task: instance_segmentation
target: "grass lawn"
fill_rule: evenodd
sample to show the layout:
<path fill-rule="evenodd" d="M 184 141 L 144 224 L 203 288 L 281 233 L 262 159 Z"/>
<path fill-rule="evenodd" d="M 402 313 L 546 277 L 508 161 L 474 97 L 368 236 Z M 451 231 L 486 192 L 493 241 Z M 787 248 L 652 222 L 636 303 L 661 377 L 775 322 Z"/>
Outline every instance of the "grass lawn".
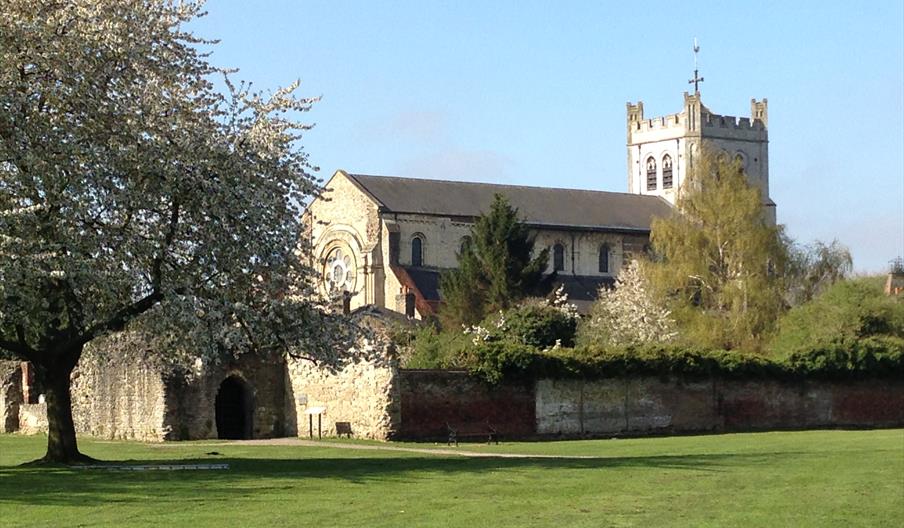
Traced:
<path fill-rule="evenodd" d="M 904 429 L 869 431 L 817 431 L 534 443 L 505 443 L 499 446 L 463 445 L 458 451 L 601 457 L 597 458 L 471 458 L 455 455 L 374 450 L 369 442 L 343 441 L 348 449 L 324 446 L 268 446 L 214 441 L 153 444 L 80 440 L 86 454 L 109 461 L 144 463 L 218 462 L 231 464 L 227 471 L 120 471 L 16 466 L 43 454 L 44 438 L 0 434 L 0 523 L 4 526 L 344 526 L 464 526 L 470 528 L 506 526 L 790 526 L 904 526 Z M 432 447 L 419 444 L 390 444 L 402 447 Z"/>

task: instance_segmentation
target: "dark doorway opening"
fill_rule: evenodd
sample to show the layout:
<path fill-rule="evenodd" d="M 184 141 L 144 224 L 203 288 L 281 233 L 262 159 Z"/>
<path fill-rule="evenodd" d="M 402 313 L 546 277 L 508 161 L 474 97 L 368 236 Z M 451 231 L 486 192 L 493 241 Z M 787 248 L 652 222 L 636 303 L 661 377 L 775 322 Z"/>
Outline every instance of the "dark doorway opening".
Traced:
<path fill-rule="evenodd" d="M 252 439 L 253 402 L 250 388 L 244 380 L 237 376 L 229 376 L 220 385 L 215 401 L 216 423 L 219 439 Z"/>

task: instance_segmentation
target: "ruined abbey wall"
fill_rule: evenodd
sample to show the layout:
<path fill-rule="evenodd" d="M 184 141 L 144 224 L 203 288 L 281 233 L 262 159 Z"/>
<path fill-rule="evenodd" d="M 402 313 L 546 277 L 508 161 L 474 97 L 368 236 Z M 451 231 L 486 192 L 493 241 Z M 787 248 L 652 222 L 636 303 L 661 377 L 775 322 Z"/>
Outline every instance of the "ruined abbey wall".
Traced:
<path fill-rule="evenodd" d="M 16 361 L 0 361 L 0 433 L 16 432 L 19 428 L 19 408 L 22 403 L 20 362 Z"/>
<path fill-rule="evenodd" d="M 316 414 L 310 422 L 306 411 L 315 408 L 325 408 L 320 417 L 320 429 L 325 436 L 335 436 L 335 422 L 350 422 L 354 437 L 385 440 L 394 436 L 399 426 L 400 400 L 398 382 L 398 367 L 395 361 L 387 358 L 383 361 L 364 361 L 350 364 L 338 370 L 315 364 L 307 360 L 291 360 L 289 364 L 290 400 L 298 425 L 297 436 L 305 437 L 310 434 L 309 426 L 313 425 L 313 436 L 318 436 L 318 418 Z"/>
<path fill-rule="evenodd" d="M 168 433 L 163 420 L 165 409 L 165 387 L 159 366 L 129 354 L 101 353 L 90 349 L 85 352 L 73 374 L 71 391 L 74 417 L 77 432 L 100 438 L 158 441 L 165 439 Z"/>
<path fill-rule="evenodd" d="M 167 431 L 166 440 L 178 440 L 218 438 L 216 401 L 218 393 L 226 378 L 236 377 L 248 391 L 248 403 L 251 407 L 250 438 L 269 438 L 295 434 L 294 422 L 286 417 L 286 362 L 280 357 L 246 354 L 220 362 L 201 364 L 192 372 L 171 371 L 165 377 L 166 384 L 164 425 Z"/>

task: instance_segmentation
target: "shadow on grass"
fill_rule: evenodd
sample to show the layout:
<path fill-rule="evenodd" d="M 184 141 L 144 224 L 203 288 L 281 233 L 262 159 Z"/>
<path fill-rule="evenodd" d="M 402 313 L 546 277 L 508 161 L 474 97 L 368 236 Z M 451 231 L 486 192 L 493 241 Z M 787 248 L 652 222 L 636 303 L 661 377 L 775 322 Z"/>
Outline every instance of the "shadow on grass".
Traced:
<path fill-rule="evenodd" d="M 626 467 L 686 471 L 721 471 L 723 467 L 764 464 L 779 465 L 782 457 L 799 457 L 800 453 L 778 453 L 618 457 L 600 459 L 500 458 L 444 458 L 431 456 L 396 458 L 310 458 L 306 459 L 212 458 L 166 460 L 130 460 L 115 463 L 141 465 L 209 463 L 229 463 L 230 470 L 138 471 L 36 467 L 0 467 L 0 504 L 91 506 L 100 504 L 141 502 L 159 499 L 193 502 L 227 501 L 269 491 L 297 489 L 301 492 L 310 485 L 348 484 L 357 485 L 413 482 L 421 478 L 446 478 L 490 476 L 494 472 L 513 470 L 534 470 L 595 471 Z"/>

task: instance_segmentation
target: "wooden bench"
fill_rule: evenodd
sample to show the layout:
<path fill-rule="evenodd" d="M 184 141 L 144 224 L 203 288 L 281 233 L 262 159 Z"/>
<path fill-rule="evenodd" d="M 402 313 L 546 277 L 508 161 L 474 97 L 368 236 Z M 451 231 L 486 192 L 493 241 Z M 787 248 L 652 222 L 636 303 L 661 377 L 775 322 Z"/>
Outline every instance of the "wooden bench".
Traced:
<path fill-rule="evenodd" d="M 339 437 L 346 434 L 348 438 L 351 438 L 352 432 L 351 426 L 350 422 L 335 422 L 336 435 Z"/>
<path fill-rule="evenodd" d="M 448 433 L 447 445 L 453 445 L 458 446 L 459 440 L 467 438 L 485 438 L 488 445 L 494 442 L 498 445 L 498 434 L 496 429 L 487 422 L 478 425 L 464 426 L 454 425 L 446 422 Z"/>

